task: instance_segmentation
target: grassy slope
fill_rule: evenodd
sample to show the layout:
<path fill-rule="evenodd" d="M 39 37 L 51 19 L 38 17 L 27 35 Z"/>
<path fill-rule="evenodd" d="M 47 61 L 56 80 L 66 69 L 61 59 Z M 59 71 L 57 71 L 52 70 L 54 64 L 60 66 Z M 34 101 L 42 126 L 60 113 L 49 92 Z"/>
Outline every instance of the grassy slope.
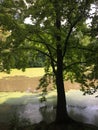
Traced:
<path fill-rule="evenodd" d="M 20 71 L 22 70 L 12 69 L 10 74 L 8 74 L 4 72 L 0 72 L 0 79 L 7 77 L 10 78 L 10 77 L 19 76 L 33 77 L 37 77 L 45 75 L 44 74 L 44 68 L 28 68 L 24 71 L 26 72 Z M 3 102 L 9 103 L 5 101 L 9 100 L 7 99 L 14 98 L 21 98 L 21 97 L 26 95 L 26 93 L 14 92 L 7 92 L 9 93 L 4 92 L 0 92 L 0 104 L 5 103 Z"/>
<path fill-rule="evenodd" d="M 24 92 L 23 93 L 19 92 L 0 92 L 0 104 L 5 103 L 11 104 L 15 104 L 17 102 L 17 104 L 19 104 L 23 103 L 23 101 L 25 100 L 25 96 L 31 96 L 32 99 L 32 94 L 32 93 L 28 93 Z M 31 77 L 29 78 L 34 77 L 39 77 L 44 75 L 44 68 L 28 68 L 24 71 L 26 72 L 20 71 L 22 70 L 12 69 L 10 74 L 9 74 L 2 72 L 0 74 L 0 79 L 7 77 L 10 78 L 16 76 L 22 76 Z M 54 93 L 50 93 L 52 94 L 46 95 L 49 97 L 53 95 L 54 95 Z M 13 100 L 9 100 L 9 99 L 13 99 L 13 98 L 17 100 L 15 100 L 16 102 L 13 102 Z M 33 94 L 33 95 L 37 95 L 35 94 Z M 24 99 L 23 98 L 21 97 L 24 97 Z M 29 100 L 28 101 L 29 103 Z"/>

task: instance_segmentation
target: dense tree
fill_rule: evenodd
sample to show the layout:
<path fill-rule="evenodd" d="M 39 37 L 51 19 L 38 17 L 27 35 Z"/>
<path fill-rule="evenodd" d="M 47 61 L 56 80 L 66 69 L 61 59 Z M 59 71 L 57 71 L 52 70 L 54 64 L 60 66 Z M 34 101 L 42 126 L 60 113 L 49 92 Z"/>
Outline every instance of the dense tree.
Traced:
<path fill-rule="evenodd" d="M 22 1 L 16 0 L 3 0 L 0 4 L 0 25 L 6 30 L 10 32 L 10 34 L 4 43 L 1 47 L 1 51 L 0 55 L 1 55 L 0 61 L 5 70 L 9 70 L 12 66 L 16 66 L 18 68 L 23 68 L 23 69 L 27 66 L 29 62 L 29 57 L 32 53 L 32 61 L 40 51 L 45 57 L 45 67 L 46 75 L 50 75 L 51 69 L 52 67 L 52 76 L 54 77 L 54 81 L 56 85 L 57 91 L 57 106 L 56 123 L 63 123 L 69 121 L 69 118 L 67 113 L 66 102 L 66 98 L 64 88 L 64 79 L 67 80 L 76 81 L 81 83 L 87 87 L 87 79 L 89 78 L 88 73 L 90 68 L 90 76 L 94 70 L 98 62 L 94 63 L 98 56 L 97 50 L 98 48 L 97 38 L 92 35 L 91 27 L 87 27 L 86 23 L 86 19 L 90 17 L 89 13 L 91 5 L 95 0 L 72 0 L 74 1 L 66 0 L 20 0 Z M 29 19 L 29 23 L 27 25 L 27 19 Z"/>

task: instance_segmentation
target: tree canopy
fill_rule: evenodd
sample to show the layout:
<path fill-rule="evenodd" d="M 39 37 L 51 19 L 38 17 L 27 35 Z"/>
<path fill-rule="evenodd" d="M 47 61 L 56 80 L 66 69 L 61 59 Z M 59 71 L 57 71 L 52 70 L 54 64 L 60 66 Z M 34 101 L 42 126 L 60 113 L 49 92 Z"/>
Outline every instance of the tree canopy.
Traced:
<path fill-rule="evenodd" d="M 92 16 L 89 13 L 91 9 L 91 4 L 95 4 L 95 0 L 72 0 L 74 1 L 66 0 L 27 0 L 4 0 L 0 2 L 0 25 L 6 33 L 6 31 L 10 32 L 5 41 L 0 42 L 0 63 L 3 69 L 8 71 L 13 67 L 21 68 L 24 70 L 25 66 L 26 68 L 30 62 L 30 53 L 33 61 L 37 54 L 39 53 L 45 56 L 45 61 L 44 65 L 45 67 L 46 75 L 52 75 L 56 84 L 57 91 L 58 95 L 57 104 L 57 112 L 56 121 L 59 122 L 65 120 L 67 116 L 62 115 L 66 115 L 65 108 L 66 100 L 64 92 L 64 85 L 63 81 L 68 80 L 75 81 L 81 83 L 87 87 L 90 85 L 95 87 L 93 83 L 88 84 L 88 80 L 96 81 L 94 80 L 98 78 L 98 53 L 97 30 L 97 14 Z M 88 18 L 92 18 L 91 26 L 87 26 L 86 21 Z M 50 72 L 50 66 L 53 69 Z M 28 18 L 29 22 L 27 23 Z"/>

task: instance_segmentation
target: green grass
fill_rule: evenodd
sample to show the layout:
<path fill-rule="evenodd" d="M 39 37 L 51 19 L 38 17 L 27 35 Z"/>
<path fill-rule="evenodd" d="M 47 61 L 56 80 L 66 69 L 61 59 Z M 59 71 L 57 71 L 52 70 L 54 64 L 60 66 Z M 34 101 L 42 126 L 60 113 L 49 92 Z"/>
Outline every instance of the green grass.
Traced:
<path fill-rule="evenodd" d="M 44 74 L 44 68 L 28 68 L 23 72 L 22 70 L 12 69 L 10 74 L 8 74 L 4 72 L 0 72 L 0 79 L 4 78 L 5 77 L 9 77 L 18 76 L 22 76 L 33 77 L 37 77 L 45 75 Z"/>
<path fill-rule="evenodd" d="M 31 94 L 33 93 L 29 93 L 23 92 L 24 93 L 18 92 L 0 92 L 0 105 L 3 104 L 7 104 L 18 105 L 30 103 L 35 103 L 39 101 L 42 96 L 41 97 L 41 93 L 35 93 Z M 53 92 L 48 92 L 48 95 L 47 93 L 46 97 L 49 103 L 50 102 L 54 100 L 56 100 L 56 91 L 51 91 Z"/>
<path fill-rule="evenodd" d="M 27 95 L 25 93 L 21 93 L 21 92 L 0 92 L 0 104 L 3 104 L 3 103 L 10 103 L 8 102 L 9 101 L 9 99 L 16 99 L 16 97 L 18 102 L 20 102 L 19 98 L 23 97 L 24 95 Z M 15 103 L 15 102 L 12 102 Z M 13 101 L 14 101 L 14 100 Z"/>

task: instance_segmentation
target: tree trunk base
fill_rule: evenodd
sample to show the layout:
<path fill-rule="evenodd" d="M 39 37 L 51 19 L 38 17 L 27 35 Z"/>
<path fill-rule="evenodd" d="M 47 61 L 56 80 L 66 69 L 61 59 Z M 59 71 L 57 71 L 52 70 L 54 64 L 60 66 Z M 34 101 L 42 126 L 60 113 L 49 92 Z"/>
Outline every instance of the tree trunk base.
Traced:
<path fill-rule="evenodd" d="M 78 122 L 74 120 L 68 116 L 66 117 L 64 118 L 66 119 L 60 120 L 55 120 L 54 123 L 57 124 L 67 124 L 74 123 Z"/>
<path fill-rule="evenodd" d="M 90 124 L 86 124 L 81 122 L 76 121 L 70 118 L 70 119 L 65 122 L 66 123 L 61 123 L 57 124 L 57 122 L 53 122 L 48 125 L 47 130 L 98 130 L 98 127 L 95 126 Z"/>

